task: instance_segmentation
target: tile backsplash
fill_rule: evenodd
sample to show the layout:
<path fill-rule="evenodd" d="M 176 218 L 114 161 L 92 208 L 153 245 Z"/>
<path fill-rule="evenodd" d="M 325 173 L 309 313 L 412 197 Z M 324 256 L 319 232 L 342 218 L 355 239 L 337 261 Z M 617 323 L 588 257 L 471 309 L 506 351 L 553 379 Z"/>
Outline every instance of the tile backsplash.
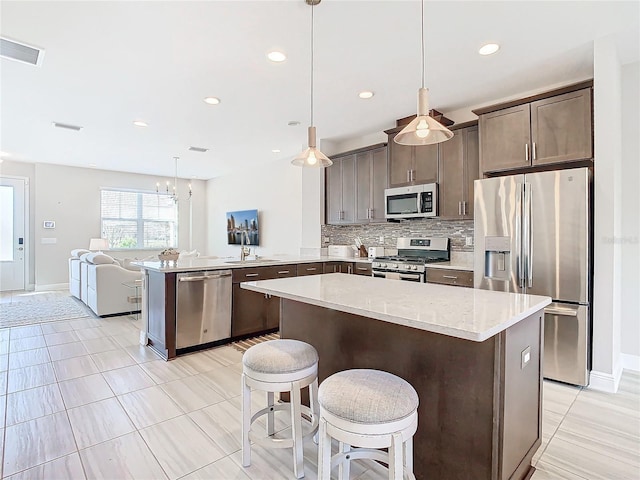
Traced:
<path fill-rule="evenodd" d="M 382 246 L 396 248 L 396 238 L 401 237 L 450 237 L 452 251 L 460 251 L 473 252 L 473 245 L 466 245 L 466 238 L 474 236 L 474 220 L 451 220 L 447 221 L 434 219 L 415 219 L 397 223 L 393 222 L 374 224 L 350 225 L 322 225 L 321 231 L 323 247 L 330 244 L 339 245 L 352 245 L 356 236 L 360 238 L 365 246 Z M 384 237 L 384 242 L 380 242 L 380 237 Z"/>

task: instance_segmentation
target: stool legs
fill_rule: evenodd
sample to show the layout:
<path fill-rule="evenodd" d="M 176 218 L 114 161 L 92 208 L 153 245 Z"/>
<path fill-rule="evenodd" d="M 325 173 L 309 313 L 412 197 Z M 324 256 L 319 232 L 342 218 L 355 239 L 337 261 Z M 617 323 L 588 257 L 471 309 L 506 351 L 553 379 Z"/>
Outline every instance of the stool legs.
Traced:
<path fill-rule="evenodd" d="M 409 474 L 409 478 L 415 480 L 415 477 L 413 473 L 413 438 L 411 437 L 406 440 L 404 450 L 404 463 L 406 472 Z"/>
<path fill-rule="evenodd" d="M 321 417 L 319 421 L 319 438 L 318 480 L 326 480 L 330 478 L 331 464 L 331 438 L 327 432 L 327 423 L 325 419 Z"/>
<path fill-rule="evenodd" d="M 274 413 L 273 409 L 274 403 L 274 392 L 267 392 L 267 406 L 270 410 L 267 415 L 267 427 L 266 432 L 269 437 L 275 433 L 274 420 Z"/>
<path fill-rule="evenodd" d="M 340 463 L 338 467 L 338 478 L 341 480 L 349 480 L 350 474 L 350 462 L 347 458 L 347 460 Z M 339 453 L 347 453 L 351 451 L 351 446 L 343 442 L 339 442 Z"/>
<path fill-rule="evenodd" d="M 245 374 L 242 374 L 242 450 L 242 463 L 245 468 L 251 464 L 251 452 L 249 436 L 249 432 L 251 424 L 251 389 L 247 383 Z"/>
<path fill-rule="evenodd" d="M 403 448 L 402 435 L 399 433 L 394 433 L 392 436 L 391 446 L 389 448 L 389 480 L 403 480 L 403 467 L 404 463 L 403 458 Z"/>
<path fill-rule="evenodd" d="M 303 458 L 302 430 L 301 417 L 301 401 L 300 382 L 293 382 L 291 390 L 291 414 L 292 436 L 294 442 L 293 449 L 294 475 L 298 478 L 304 477 Z"/>

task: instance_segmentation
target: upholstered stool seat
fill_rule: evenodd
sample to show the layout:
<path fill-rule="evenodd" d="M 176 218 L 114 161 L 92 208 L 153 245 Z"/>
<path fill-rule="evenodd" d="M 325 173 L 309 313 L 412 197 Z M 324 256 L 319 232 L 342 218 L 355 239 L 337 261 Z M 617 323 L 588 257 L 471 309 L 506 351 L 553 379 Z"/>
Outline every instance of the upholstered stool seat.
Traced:
<path fill-rule="evenodd" d="M 318 408 L 317 404 L 318 384 L 317 378 L 318 362 L 318 354 L 313 346 L 297 340 L 281 339 L 268 341 L 253 346 L 244 353 L 243 360 L 242 391 L 242 408 L 243 426 L 242 430 L 243 450 L 243 466 L 249 466 L 251 459 L 251 446 L 250 441 L 263 446 L 275 448 L 293 448 L 294 473 L 297 478 L 304 478 L 303 451 L 303 439 L 315 434 L 318 428 Z M 292 438 L 274 439 L 274 411 L 290 410 Z M 267 407 L 251 415 L 251 388 L 267 392 Z M 266 436 L 260 436 L 250 428 L 253 422 L 263 415 L 267 415 L 267 427 Z M 275 392 L 290 392 L 290 403 L 274 404 L 274 396 Z M 301 389 L 309 386 L 310 407 L 301 404 Z M 303 419 L 309 424 L 304 435 L 302 429 Z"/>
<path fill-rule="evenodd" d="M 389 463 L 389 479 L 401 480 L 404 476 L 414 478 L 412 468 L 412 438 L 417 428 L 417 411 L 419 400 L 415 389 L 407 382 L 399 377 L 384 371 L 365 369 L 355 369 L 335 373 L 320 384 L 318 399 L 320 408 L 319 461 L 318 478 L 328 480 L 332 469 L 339 465 L 339 479 L 349 479 L 349 461 L 358 458 L 368 458 Z M 339 440 L 339 452 L 331 457 L 331 438 Z M 380 449 L 388 447 L 388 454 Z"/>

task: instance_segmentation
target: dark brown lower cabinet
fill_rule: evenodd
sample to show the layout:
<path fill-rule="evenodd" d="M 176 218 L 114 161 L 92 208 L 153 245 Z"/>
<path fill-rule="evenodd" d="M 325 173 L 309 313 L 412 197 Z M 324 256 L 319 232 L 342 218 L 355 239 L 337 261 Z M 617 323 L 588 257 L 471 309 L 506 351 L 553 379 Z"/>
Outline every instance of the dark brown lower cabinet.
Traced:
<path fill-rule="evenodd" d="M 474 275 L 472 271 L 457 270 L 434 268 L 426 268 L 426 282 L 456 286 L 473 287 L 474 281 Z"/>
<path fill-rule="evenodd" d="M 365 263 L 355 262 L 353 273 L 357 275 L 371 276 L 372 274 L 372 264 L 370 263 Z"/>
<path fill-rule="evenodd" d="M 258 334 L 271 330 L 278 329 L 280 320 L 279 299 L 240 288 L 240 283 L 246 281 L 252 281 L 291 277 L 297 275 L 297 266 L 294 264 L 269 267 L 253 267 L 234 269 L 232 275 L 233 282 L 232 315 L 232 324 L 231 333 L 232 337 L 239 337 Z"/>
<path fill-rule="evenodd" d="M 541 444 L 541 420 L 542 384 L 540 353 L 543 309 L 483 342 L 470 341 L 282 298 L 281 337 L 300 340 L 315 346 L 320 358 L 318 375 L 320 381 L 339 371 L 356 368 L 369 368 L 387 371 L 405 379 L 415 388 L 419 396 L 418 429 L 414 437 L 413 451 L 414 471 L 417 480 L 437 479 L 448 480 L 526 480 L 535 472 L 530 461 Z"/>
<path fill-rule="evenodd" d="M 354 264 L 351 262 L 334 261 L 332 262 L 325 262 L 323 268 L 323 273 L 345 273 L 349 274 L 353 273 L 353 268 Z"/>

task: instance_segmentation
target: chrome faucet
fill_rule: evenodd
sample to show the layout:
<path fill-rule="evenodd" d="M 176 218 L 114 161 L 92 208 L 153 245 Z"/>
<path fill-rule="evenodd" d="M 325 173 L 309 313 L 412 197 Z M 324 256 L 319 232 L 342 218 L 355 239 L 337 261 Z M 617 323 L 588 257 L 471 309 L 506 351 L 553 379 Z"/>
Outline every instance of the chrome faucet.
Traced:
<path fill-rule="evenodd" d="M 250 255 L 250 238 L 246 229 L 242 229 L 241 231 L 240 229 L 241 235 L 241 252 L 240 259 L 241 261 L 245 261 L 246 257 Z M 246 240 L 246 247 L 245 244 L 245 238 Z"/>

